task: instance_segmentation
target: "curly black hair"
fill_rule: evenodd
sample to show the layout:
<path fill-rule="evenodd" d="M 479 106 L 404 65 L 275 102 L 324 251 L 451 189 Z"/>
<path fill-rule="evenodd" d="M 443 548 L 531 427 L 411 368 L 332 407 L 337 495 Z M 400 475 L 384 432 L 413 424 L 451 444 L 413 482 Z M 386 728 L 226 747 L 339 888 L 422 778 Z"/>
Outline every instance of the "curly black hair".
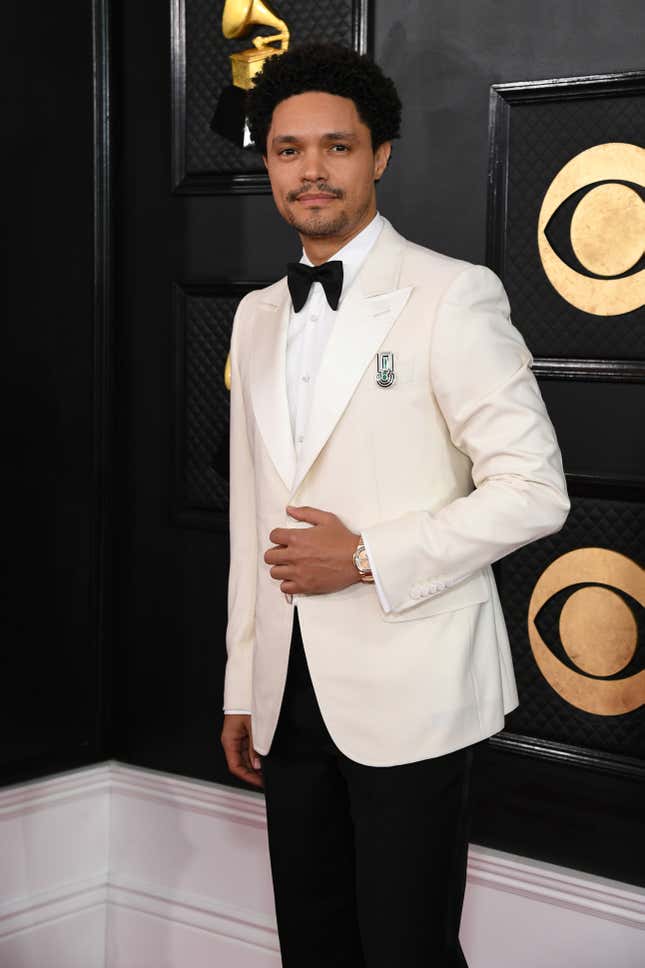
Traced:
<path fill-rule="evenodd" d="M 340 45 L 315 43 L 292 48 L 283 54 L 268 59 L 248 95 L 247 114 L 250 133 L 256 148 L 264 156 L 267 149 L 266 140 L 275 107 L 289 97 L 309 91 L 324 92 L 352 99 L 360 117 L 370 130 L 373 150 L 384 142 L 400 137 L 401 103 L 394 84 L 370 58 Z"/>

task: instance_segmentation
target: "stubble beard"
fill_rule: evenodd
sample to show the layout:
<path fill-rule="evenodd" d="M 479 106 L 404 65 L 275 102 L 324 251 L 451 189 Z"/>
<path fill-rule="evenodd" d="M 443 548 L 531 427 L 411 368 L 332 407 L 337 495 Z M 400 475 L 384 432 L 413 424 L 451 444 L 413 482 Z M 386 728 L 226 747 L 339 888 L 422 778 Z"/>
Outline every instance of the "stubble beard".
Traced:
<path fill-rule="evenodd" d="M 298 219 L 292 213 L 289 221 L 293 228 L 302 236 L 310 238 L 323 238 L 340 234 L 348 227 L 349 219 L 346 212 L 340 212 L 335 217 L 331 217 L 320 211 L 311 210 L 310 217 L 305 220 Z"/>
<path fill-rule="evenodd" d="M 306 220 L 297 217 L 292 208 L 288 210 L 287 220 L 300 236 L 311 238 L 323 238 L 346 234 L 347 230 L 362 220 L 369 207 L 369 200 L 367 200 L 357 213 L 355 219 L 351 219 L 345 209 L 335 215 L 328 213 L 323 209 L 317 210 L 312 207 Z"/>

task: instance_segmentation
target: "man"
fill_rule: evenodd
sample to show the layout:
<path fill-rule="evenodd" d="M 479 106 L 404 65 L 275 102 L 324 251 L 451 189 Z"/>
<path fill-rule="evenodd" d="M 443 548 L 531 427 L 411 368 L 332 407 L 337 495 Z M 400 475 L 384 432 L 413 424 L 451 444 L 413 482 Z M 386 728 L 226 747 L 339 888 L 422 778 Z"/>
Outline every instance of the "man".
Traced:
<path fill-rule="evenodd" d="M 470 773 L 474 747 L 503 727 L 505 714 L 518 705 L 510 649 L 490 563 L 563 525 L 569 508 L 558 444 L 530 367 L 532 357 L 511 321 L 503 286 L 492 272 L 406 242 L 377 211 L 375 186 L 385 171 L 400 122 L 400 103 L 393 85 L 370 60 L 341 48 L 312 45 L 269 59 L 252 92 L 249 114 L 252 135 L 265 160 L 277 209 L 299 234 L 305 253 L 280 282 L 244 297 L 236 316 L 231 343 L 231 556 L 223 744 L 231 773 L 264 789 L 279 935 L 284 968 L 444 968 L 467 965 L 458 938 L 466 871 Z"/>

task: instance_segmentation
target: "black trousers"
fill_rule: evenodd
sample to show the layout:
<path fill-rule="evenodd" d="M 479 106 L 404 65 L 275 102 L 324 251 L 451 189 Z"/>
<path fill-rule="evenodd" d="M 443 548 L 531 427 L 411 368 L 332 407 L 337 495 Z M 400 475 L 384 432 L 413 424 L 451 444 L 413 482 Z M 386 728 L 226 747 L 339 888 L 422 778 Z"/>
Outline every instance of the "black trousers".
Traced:
<path fill-rule="evenodd" d="M 371 767 L 352 761 L 335 746 L 322 718 L 308 671 L 296 611 L 286 685 L 277 728 L 269 754 L 261 757 L 265 788 L 271 866 L 283 968 L 468 968 L 458 938 L 465 884 L 469 822 L 469 789 L 474 746 L 442 756 L 397 766 Z"/>

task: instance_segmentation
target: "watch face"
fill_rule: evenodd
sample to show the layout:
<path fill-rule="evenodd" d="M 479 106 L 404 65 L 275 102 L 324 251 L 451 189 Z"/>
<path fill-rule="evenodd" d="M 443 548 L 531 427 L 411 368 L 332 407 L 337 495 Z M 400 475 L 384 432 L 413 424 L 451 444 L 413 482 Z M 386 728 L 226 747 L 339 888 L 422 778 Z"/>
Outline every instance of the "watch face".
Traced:
<path fill-rule="evenodd" d="M 356 562 L 358 570 L 362 573 L 369 572 L 370 570 L 369 560 L 367 556 L 367 553 L 364 548 L 357 553 L 356 558 Z"/>

